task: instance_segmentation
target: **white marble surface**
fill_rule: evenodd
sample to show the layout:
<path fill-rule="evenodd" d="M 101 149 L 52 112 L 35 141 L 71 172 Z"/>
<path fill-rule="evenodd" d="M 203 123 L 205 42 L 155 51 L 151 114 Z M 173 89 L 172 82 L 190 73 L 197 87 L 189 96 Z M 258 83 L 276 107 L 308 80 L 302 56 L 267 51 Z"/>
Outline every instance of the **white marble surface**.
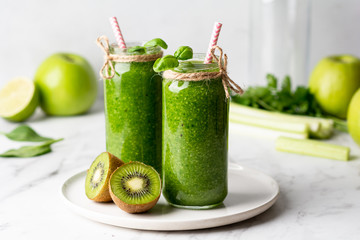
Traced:
<path fill-rule="evenodd" d="M 86 169 L 97 155 L 105 150 L 104 117 L 100 100 L 88 115 L 64 118 L 46 117 L 39 110 L 28 123 L 41 134 L 55 138 L 64 136 L 65 140 L 53 145 L 53 152 L 39 157 L 25 159 L 13 158 L 0 158 L 1 183 L 0 200 L 0 239 L 34 239 L 38 240 L 57 239 L 171 239 L 296 239 L 344 239 L 348 240 L 359 239 L 360 233 L 360 150 L 347 134 L 337 134 L 331 141 L 351 147 L 352 161 L 346 162 L 275 152 L 273 139 L 240 134 L 231 127 L 229 151 L 229 160 L 261 171 L 275 178 L 280 186 L 281 194 L 274 206 L 264 213 L 249 220 L 228 226 L 205 230 L 174 232 L 159 232 L 132 230 L 100 224 L 76 215 L 65 207 L 60 198 L 60 188 L 65 179 L 74 173 Z M 0 152 L 26 143 L 15 143 L 0 135 Z M 0 131 L 10 131 L 16 124 L 0 120 Z"/>

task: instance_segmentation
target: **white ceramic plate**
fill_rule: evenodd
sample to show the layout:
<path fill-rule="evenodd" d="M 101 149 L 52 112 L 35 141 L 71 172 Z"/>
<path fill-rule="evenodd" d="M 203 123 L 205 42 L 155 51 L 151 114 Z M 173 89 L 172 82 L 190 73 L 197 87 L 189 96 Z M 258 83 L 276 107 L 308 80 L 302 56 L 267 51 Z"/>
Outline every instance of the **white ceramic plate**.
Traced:
<path fill-rule="evenodd" d="M 162 196 L 157 205 L 148 212 L 140 214 L 129 214 L 124 212 L 112 203 L 97 203 L 87 199 L 84 188 L 85 182 L 86 171 L 81 172 L 67 179 L 63 185 L 61 191 L 65 204 L 71 209 L 77 213 L 92 220 L 103 223 L 121 227 L 146 230 L 160 230 L 165 231 L 188 230 L 210 228 L 234 223 L 248 219 L 263 212 L 272 206 L 275 202 L 279 194 L 279 187 L 275 180 L 268 176 L 258 171 L 252 170 L 238 165 L 230 164 L 228 174 L 229 192 L 223 204 L 214 209 L 202 210 L 194 210 L 180 209 L 169 206 Z"/>

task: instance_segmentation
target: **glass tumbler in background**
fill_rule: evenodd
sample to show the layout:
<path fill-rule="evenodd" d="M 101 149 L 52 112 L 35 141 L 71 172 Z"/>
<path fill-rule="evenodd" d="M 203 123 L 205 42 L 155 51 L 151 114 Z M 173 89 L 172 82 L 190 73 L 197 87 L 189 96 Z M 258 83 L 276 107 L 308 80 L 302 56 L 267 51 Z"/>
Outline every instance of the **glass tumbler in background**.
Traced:
<path fill-rule="evenodd" d="M 306 85 L 308 80 L 309 68 L 309 50 L 310 28 L 311 6 L 311 0 L 251 0 L 250 29 L 249 81 L 250 85 L 262 85 L 266 83 L 266 74 L 270 72 L 282 80 L 286 74 L 290 76 L 294 85 Z"/>

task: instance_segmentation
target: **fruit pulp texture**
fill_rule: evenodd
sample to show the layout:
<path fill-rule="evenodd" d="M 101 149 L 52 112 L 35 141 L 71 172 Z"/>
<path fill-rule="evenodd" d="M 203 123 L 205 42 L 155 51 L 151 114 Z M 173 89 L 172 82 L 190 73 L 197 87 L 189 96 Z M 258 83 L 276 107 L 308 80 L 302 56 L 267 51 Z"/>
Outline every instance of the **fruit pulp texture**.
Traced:
<path fill-rule="evenodd" d="M 105 182 L 106 182 L 106 178 L 108 174 L 109 166 L 109 162 L 107 158 L 106 154 L 100 154 L 92 164 L 90 168 L 86 177 L 86 195 L 91 199 L 95 198 L 101 191 Z"/>
<path fill-rule="evenodd" d="M 107 151 L 113 154 L 125 162 L 138 161 L 152 166 L 161 174 L 161 83 L 162 79 L 160 75 L 156 74 L 153 70 L 154 61 L 149 62 L 118 62 L 114 63 L 115 71 L 115 75 L 112 79 L 104 80 L 104 84 L 106 139 L 106 147 Z"/>
<path fill-rule="evenodd" d="M 161 182 L 160 177 L 157 172 L 153 171 L 155 170 L 149 166 L 145 165 L 139 165 L 139 163 L 132 162 L 121 167 L 116 170 L 111 178 L 110 183 L 111 190 L 115 196 L 125 203 L 132 204 L 145 204 L 152 201 L 157 198 L 160 194 L 161 190 Z"/>
<path fill-rule="evenodd" d="M 215 206 L 223 201 L 227 194 L 227 161 L 228 139 L 228 124 L 229 102 L 226 98 L 221 78 L 192 82 L 188 82 L 169 79 L 163 79 L 163 128 L 162 132 L 163 136 L 162 142 L 163 160 L 163 194 L 169 203 L 178 206 L 200 208 L 203 206 Z"/>

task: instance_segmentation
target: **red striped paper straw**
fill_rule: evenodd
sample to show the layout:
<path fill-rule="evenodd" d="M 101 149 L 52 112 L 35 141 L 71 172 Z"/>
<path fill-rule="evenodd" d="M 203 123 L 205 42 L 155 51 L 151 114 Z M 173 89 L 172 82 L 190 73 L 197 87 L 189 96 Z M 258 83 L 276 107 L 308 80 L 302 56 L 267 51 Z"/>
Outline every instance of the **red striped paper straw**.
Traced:
<path fill-rule="evenodd" d="M 218 40 L 219 35 L 221 30 L 222 24 L 218 22 L 215 22 L 214 27 L 213 29 L 211 38 L 207 52 L 204 62 L 206 64 L 208 64 L 212 62 L 212 58 L 211 51 L 212 47 L 216 45 Z"/>
<path fill-rule="evenodd" d="M 109 19 L 115 36 L 117 43 L 120 48 L 126 48 L 126 45 L 120 29 L 118 22 L 116 17 L 110 17 L 110 19 Z"/>

